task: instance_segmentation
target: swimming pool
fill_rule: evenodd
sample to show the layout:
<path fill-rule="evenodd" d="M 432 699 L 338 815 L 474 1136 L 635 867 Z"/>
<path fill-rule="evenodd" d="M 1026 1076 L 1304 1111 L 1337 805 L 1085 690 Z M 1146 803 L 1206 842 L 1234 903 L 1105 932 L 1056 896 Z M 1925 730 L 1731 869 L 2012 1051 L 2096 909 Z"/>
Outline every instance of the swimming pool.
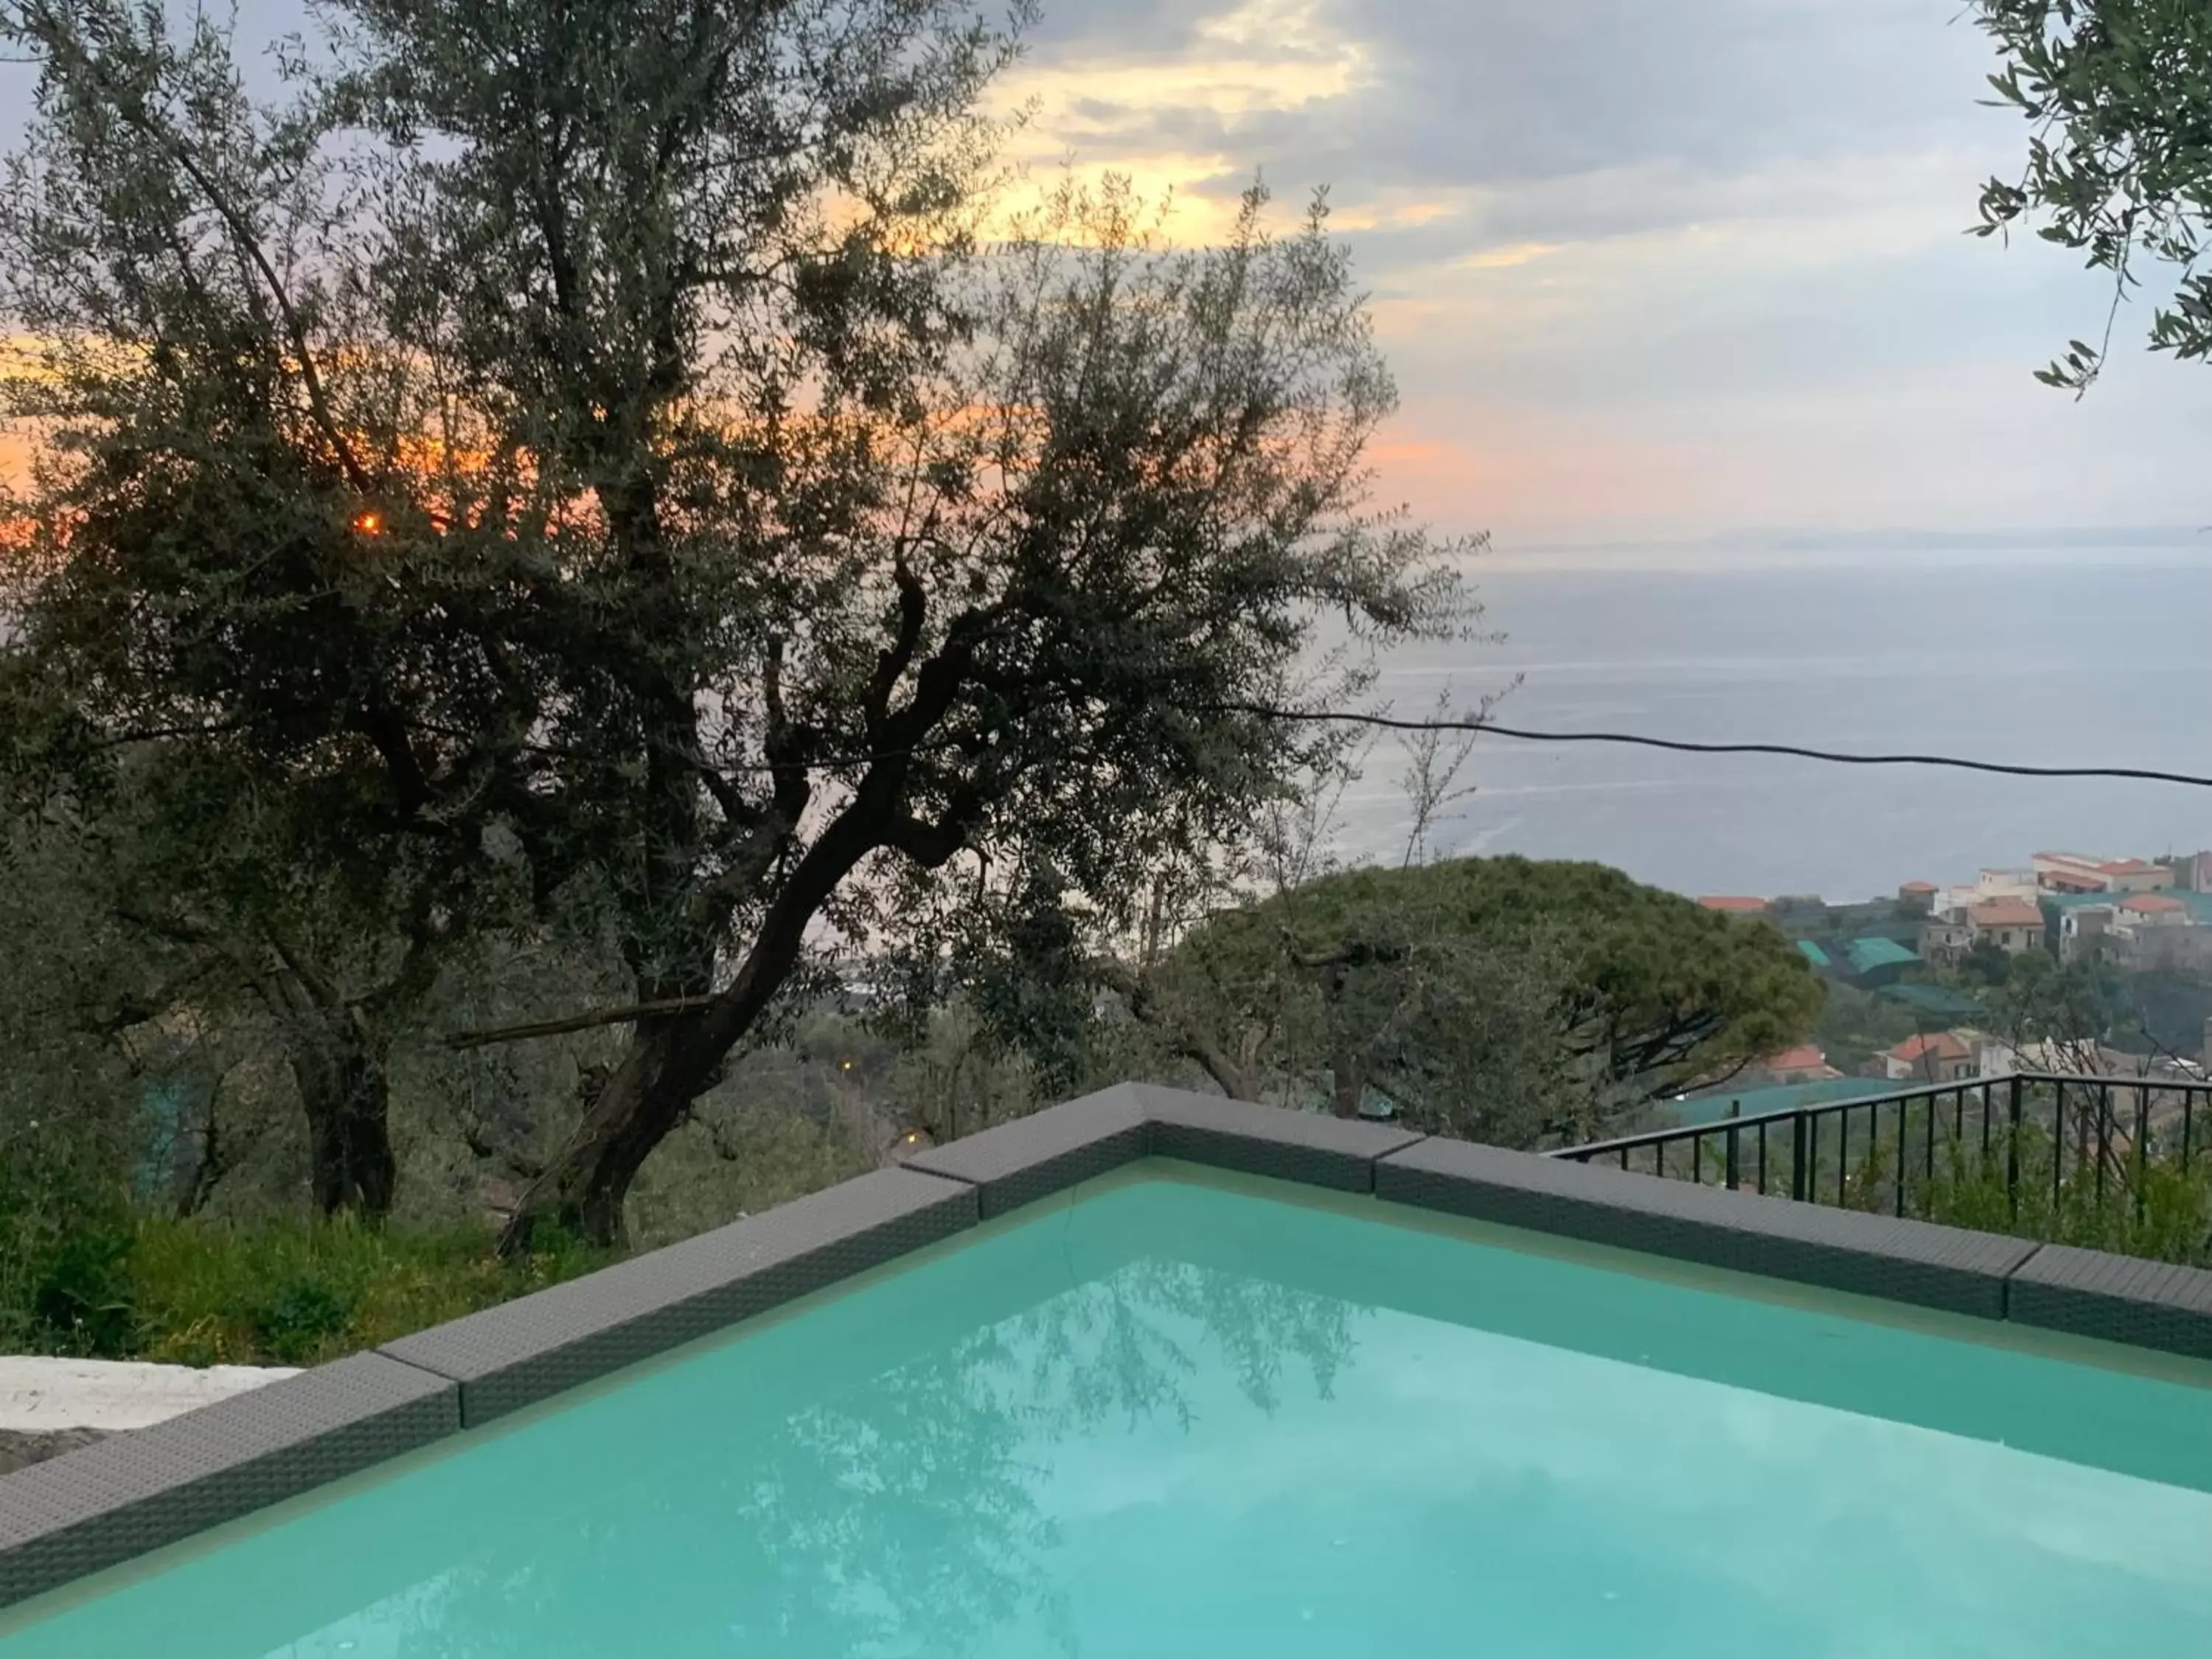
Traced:
<path fill-rule="evenodd" d="M 2186 1365 L 2117 1370 L 2054 1355 L 1993 1325 L 1867 1305 L 1273 1183 L 1145 1163 L 1046 1200 L 854 1283 L 0 1619 L 0 1659 L 158 1654 L 167 1659 L 491 1659 L 1106 1656 L 1585 1655 L 1989 1656 L 2197 1652 L 2212 1623 L 2212 1399 Z"/>

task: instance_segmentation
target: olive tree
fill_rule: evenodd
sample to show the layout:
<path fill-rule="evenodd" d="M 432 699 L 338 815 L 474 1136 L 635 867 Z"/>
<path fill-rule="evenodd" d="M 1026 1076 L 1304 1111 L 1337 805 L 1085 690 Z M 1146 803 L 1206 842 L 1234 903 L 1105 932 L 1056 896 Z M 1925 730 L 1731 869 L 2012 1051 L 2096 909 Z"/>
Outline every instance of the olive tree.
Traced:
<path fill-rule="evenodd" d="M 2037 374 L 2044 383 L 2081 392 L 2094 383 L 2109 344 L 2112 322 L 2144 255 L 2179 268 L 2172 297 L 2154 312 L 2149 334 L 2153 347 L 2188 361 L 2212 357 L 2212 272 L 2199 268 L 2212 234 L 2212 11 L 2199 0 L 1973 0 L 1969 10 L 1999 46 L 2004 67 L 1990 79 L 2002 105 L 2016 109 L 2033 126 L 2027 165 L 2017 180 L 1992 178 L 1983 186 L 1978 234 L 1986 236 L 2037 219 L 2039 237 L 2087 255 L 2088 266 L 2112 273 L 2114 295 L 2100 342 L 2071 341 L 2065 356 Z"/>
<path fill-rule="evenodd" d="M 545 1218 L 611 1239 L 632 1178 L 737 1049 L 769 1029 L 826 954 L 905 945 L 950 903 L 1017 927 L 1056 916 L 1092 932 L 1120 926 L 1146 873 L 1241 836 L 1325 740 L 1258 713 L 1292 696 L 1322 616 L 1370 642 L 1457 626 L 1453 552 L 1367 505 L 1361 447 L 1393 400 L 1346 259 L 1320 211 L 1279 234 L 1257 188 L 1223 245 L 1180 252 L 1155 245 L 1126 191 L 1062 191 L 1022 216 L 996 196 L 977 98 L 1009 41 L 950 0 L 332 1 L 330 61 L 293 63 L 293 102 L 259 108 L 204 27 L 177 46 L 154 13 L 103 0 L 15 0 L 14 32 L 41 54 L 40 158 L 3 246 L 15 325 L 41 342 L 17 404 L 38 416 L 52 457 L 29 505 L 54 574 L 33 598 L 27 648 L 70 679 L 97 738 L 182 747 L 287 803 L 272 848 L 338 873 L 371 939 L 438 940 L 586 890 L 634 996 L 618 1009 L 550 1010 L 545 1026 L 621 1023 L 627 1045 L 513 1217 L 510 1243 Z"/>
<path fill-rule="evenodd" d="M 473 717 L 470 686 L 447 670 L 452 647 L 410 617 L 434 599 L 379 559 L 381 495 L 409 476 L 413 419 L 365 292 L 347 276 L 349 185 L 327 153 L 328 119 L 306 105 L 270 110 L 249 99 L 223 38 L 204 16 L 173 32 L 156 9 L 33 3 L 0 8 L 0 24 L 42 64 L 33 120 L 0 204 L 0 304 L 17 337 L 5 381 L 6 411 L 34 445 L 33 474 L 10 519 L 16 530 L 1 672 L 13 807 L 77 825 L 125 927 L 150 958 L 183 951 L 201 970 L 188 988 L 203 1007 L 212 987 L 245 990 L 280 1030 L 308 1130 L 310 1188 L 319 1208 L 383 1212 L 397 1173 L 386 1121 L 392 1034 L 433 980 L 459 904 L 486 891 L 500 871 L 450 851 L 469 826 L 437 817 L 406 753 L 410 720 L 453 729 Z"/>

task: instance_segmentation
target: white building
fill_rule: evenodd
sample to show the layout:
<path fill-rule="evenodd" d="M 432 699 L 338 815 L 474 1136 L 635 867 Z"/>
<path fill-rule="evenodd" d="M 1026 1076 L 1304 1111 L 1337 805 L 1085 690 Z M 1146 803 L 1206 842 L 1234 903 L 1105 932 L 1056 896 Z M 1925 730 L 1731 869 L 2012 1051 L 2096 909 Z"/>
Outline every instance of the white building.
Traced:
<path fill-rule="evenodd" d="M 1933 896 L 1930 906 L 1931 914 L 1940 916 L 1956 911 L 1967 911 L 1978 903 L 2000 899 L 2037 900 L 2039 890 L 2035 870 L 1986 867 L 1979 871 L 1975 883 L 1954 884 L 1938 890 Z"/>
<path fill-rule="evenodd" d="M 2122 898 L 2113 908 L 2110 929 L 2115 957 L 2129 967 L 2201 972 L 2212 963 L 2212 931 L 2201 925 L 2195 913 L 2179 899 L 2162 892 L 2141 892 Z"/>
<path fill-rule="evenodd" d="M 2032 866 L 2039 884 L 2044 890 L 2057 892 L 2103 892 L 2110 890 L 2110 879 L 2104 868 L 2113 860 L 2100 856 L 2060 852 L 2042 852 L 2033 854 Z"/>
<path fill-rule="evenodd" d="M 2067 908 L 2060 920 L 2059 951 L 2062 960 L 2073 961 L 2111 930 L 2116 907 L 2109 903 Z"/>

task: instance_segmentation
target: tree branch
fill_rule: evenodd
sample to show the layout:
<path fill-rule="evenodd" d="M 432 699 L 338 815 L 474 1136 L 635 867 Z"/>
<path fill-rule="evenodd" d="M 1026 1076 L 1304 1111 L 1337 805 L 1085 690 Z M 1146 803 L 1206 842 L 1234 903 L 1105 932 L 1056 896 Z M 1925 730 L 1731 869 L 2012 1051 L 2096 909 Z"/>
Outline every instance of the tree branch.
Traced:
<path fill-rule="evenodd" d="M 26 9 L 25 21 L 55 58 L 70 59 L 100 88 L 118 116 L 167 155 L 198 188 L 229 233 L 236 252 L 252 264 L 276 307 L 295 356 L 313 415 L 349 482 L 363 495 L 375 488 L 337 421 L 314 363 L 306 327 L 283 283 L 260 246 L 250 222 L 194 156 L 189 145 L 165 130 L 146 107 L 143 92 L 121 86 L 95 58 L 82 47 L 47 7 Z"/>
<path fill-rule="evenodd" d="M 902 556 L 896 562 L 892 575 L 897 589 L 899 617 L 892 646 L 879 653 L 878 664 L 865 701 L 865 730 L 872 746 L 888 716 L 890 699 L 900 678 L 910 665 L 926 623 L 927 599 L 925 590 Z"/>
<path fill-rule="evenodd" d="M 177 943 L 202 945 L 216 943 L 216 935 L 212 928 L 183 917 L 170 915 L 159 915 L 126 902 L 116 904 L 115 912 L 119 920 Z"/>
<path fill-rule="evenodd" d="M 905 854 L 925 869 L 938 869 L 962 848 L 981 802 L 973 790 L 963 785 L 955 790 L 953 798 L 939 818 L 932 822 L 908 816 L 894 819 L 884 830 L 883 839 L 885 845 Z"/>
<path fill-rule="evenodd" d="M 203 957 L 148 992 L 120 999 L 114 1008 L 96 1024 L 95 1030 L 101 1036 L 115 1036 L 134 1026 L 146 1023 L 165 1013 L 197 982 L 212 971 L 213 963 Z"/>
<path fill-rule="evenodd" d="M 705 994 L 601 1009 L 549 1020 L 451 1034 L 441 1041 L 447 1049 L 460 1051 L 507 1042 L 540 1038 L 708 1007 L 719 1000 L 719 994 Z"/>
<path fill-rule="evenodd" d="M 431 800 L 432 787 L 415 752 L 405 725 L 379 692 L 364 702 L 356 725 L 377 749 L 392 777 L 402 818 L 415 820 Z"/>

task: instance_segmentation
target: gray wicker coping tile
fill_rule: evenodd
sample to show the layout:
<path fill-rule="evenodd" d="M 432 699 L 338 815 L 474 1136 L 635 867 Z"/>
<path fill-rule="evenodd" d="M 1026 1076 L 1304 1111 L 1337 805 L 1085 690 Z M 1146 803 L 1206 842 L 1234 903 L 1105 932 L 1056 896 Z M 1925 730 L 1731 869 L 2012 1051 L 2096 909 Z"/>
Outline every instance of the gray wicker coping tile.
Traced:
<path fill-rule="evenodd" d="M 1376 1166 L 1376 1193 L 1388 1200 L 1714 1266 L 1994 1319 L 2005 1317 L 2007 1278 L 2039 1248 L 2029 1241 L 1724 1190 L 1452 1141 L 1431 1139 L 1384 1157 Z"/>
<path fill-rule="evenodd" d="M 1002 1214 L 1151 1154 L 1342 1190 L 1371 1192 L 1374 1161 L 1421 1138 L 1413 1133 L 1382 1124 L 1350 1121 L 1158 1085 L 1126 1083 L 915 1155 L 906 1166 L 974 1183 L 985 1218 Z"/>
<path fill-rule="evenodd" d="M 908 1159 L 905 1167 L 968 1182 L 975 1188 L 983 1218 L 990 1218 L 1110 1171 L 1146 1154 L 1149 1127 L 1144 1089 L 1122 1084 L 939 1146 Z"/>
<path fill-rule="evenodd" d="M 172 1543 L 435 1441 L 460 1427 L 458 1390 L 452 1382 L 380 1354 L 359 1354 L 27 1468 L 0 1480 L 0 1606 L 5 1606 Z"/>
<path fill-rule="evenodd" d="M 2008 1316 L 2017 1322 L 2203 1358 L 2212 1358 L 2212 1271 L 2131 1258 L 2061 1245 L 2045 1245 L 2027 1261 L 2010 1279 Z"/>
<path fill-rule="evenodd" d="M 1300 1112 L 1170 1088 L 1141 1085 L 1138 1091 L 1152 1123 L 1149 1148 L 1154 1155 L 1182 1158 L 1237 1170 L 1346 1191 L 1372 1192 L 1376 1159 L 1413 1145 L 1422 1136 L 1390 1125 Z"/>
<path fill-rule="evenodd" d="M 975 1190 L 962 1183 L 903 1168 L 872 1172 L 696 1237 L 395 1341 L 381 1352 L 459 1383 L 463 1423 L 473 1426 L 782 1304 L 972 1226 L 979 1216 Z"/>

